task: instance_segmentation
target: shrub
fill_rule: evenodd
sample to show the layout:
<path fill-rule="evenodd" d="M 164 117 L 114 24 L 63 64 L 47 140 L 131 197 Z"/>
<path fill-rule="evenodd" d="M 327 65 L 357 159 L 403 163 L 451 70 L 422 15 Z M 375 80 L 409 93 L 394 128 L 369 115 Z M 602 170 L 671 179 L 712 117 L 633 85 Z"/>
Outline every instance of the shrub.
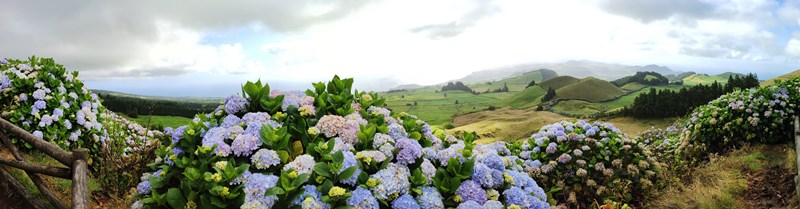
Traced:
<path fill-rule="evenodd" d="M 578 207 L 585 207 L 594 202 L 602 202 L 609 200 L 628 202 L 641 199 L 657 184 L 658 174 L 661 166 L 651 155 L 644 145 L 628 138 L 610 123 L 590 123 L 580 120 L 574 123 L 565 121 L 548 125 L 543 127 L 527 141 L 521 143 L 520 155 L 528 166 L 528 172 L 544 187 L 549 189 L 549 196 L 559 202 Z"/>
<path fill-rule="evenodd" d="M 692 134 L 686 138 L 685 146 L 681 147 L 682 151 L 691 152 L 708 153 L 723 152 L 746 143 L 781 143 L 793 137 L 792 121 L 800 98 L 800 77 L 791 80 L 780 82 L 775 86 L 738 90 L 724 95 L 708 103 L 695 109 L 692 113 L 686 127 Z"/>
<path fill-rule="evenodd" d="M 268 85 L 249 82 L 243 86 L 243 97 L 235 95 L 230 97 L 213 113 L 196 117 L 192 123 L 172 131 L 172 140 L 164 144 L 158 156 L 166 155 L 165 160 L 149 165 L 155 172 L 143 175 L 137 188 L 138 200 L 132 208 L 272 208 L 335 208 L 341 206 L 360 208 L 440 208 L 448 207 L 471 208 L 482 206 L 493 208 L 513 207 L 522 208 L 548 208 L 544 191 L 532 178 L 525 174 L 522 162 L 502 143 L 479 145 L 473 143 L 474 133 L 462 135 L 460 139 L 433 128 L 414 116 L 403 113 L 394 113 L 380 107 L 383 102 L 375 93 L 351 92 L 352 79 L 334 78 L 330 83 L 313 83 L 314 88 L 305 92 L 271 92 Z"/>
<path fill-rule="evenodd" d="M 0 59 L 0 110 L 2 117 L 31 133 L 63 148 L 69 150 L 80 147 L 89 148 L 94 158 L 102 143 L 105 139 L 103 129 L 103 119 L 99 117 L 104 110 L 96 94 L 91 93 L 77 77 L 79 72 L 66 70 L 62 65 L 55 63 L 53 59 L 32 57 L 27 60 Z M 19 147 L 32 148 L 31 145 L 12 137 L 13 143 Z"/>
<path fill-rule="evenodd" d="M 109 139 L 99 151 L 97 160 L 94 167 L 96 168 L 95 176 L 103 189 L 104 192 L 117 197 L 124 196 L 127 191 L 138 184 L 138 178 L 147 171 L 147 164 L 156 159 L 155 150 L 159 147 L 160 143 L 159 139 L 166 136 L 160 131 L 149 130 L 134 122 L 132 122 L 112 112 L 108 111 L 100 115 L 104 120 L 104 126 L 107 130 Z"/>

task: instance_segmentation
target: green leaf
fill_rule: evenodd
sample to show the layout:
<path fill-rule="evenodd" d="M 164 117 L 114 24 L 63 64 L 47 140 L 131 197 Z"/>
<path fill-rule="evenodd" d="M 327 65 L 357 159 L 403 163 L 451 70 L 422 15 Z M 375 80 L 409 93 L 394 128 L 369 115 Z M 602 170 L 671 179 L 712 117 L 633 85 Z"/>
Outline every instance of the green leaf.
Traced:
<path fill-rule="evenodd" d="M 343 153 L 341 151 L 337 151 L 333 156 L 333 162 L 340 164 L 343 162 L 344 158 Z"/>
<path fill-rule="evenodd" d="M 292 182 L 292 186 L 295 188 L 299 187 L 303 184 L 307 182 L 310 177 L 310 175 L 308 174 L 301 174 Z"/>
<path fill-rule="evenodd" d="M 166 194 L 167 194 L 167 203 L 173 208 L 184 208 L 186 204 L 187 200 L 186 199 L 178 188 L 170 188 Z"/>
<path fill-rule="evenodd" d="M 359 166 L 351 166 L 346 169 L 339 174 L 338 178 L 342 180 L 347 179 L 348 179 L 353 176 L 358 167 Z"/>
<path fill-rule="evenodd" d="M 317 175 L 329 178 L 332 178 L 328 164 L 323 162 L 319 162 L 314 165 L 314 171 Z"/>
<path fill-rule="evenodd" d="M 289 158 L 289 155 L 287 151 L 283 150 L 278 150 L 276 152 L 281 160 L 281 163 L 287 163 Z"/>
<path fill-rule="evenodd" d="M 280 195 L 285 194 L 285 191 L 280 187 L 273 187 L 268 190 L 267 190 L 265 194 L 266 196 L 275 195 Z"/>

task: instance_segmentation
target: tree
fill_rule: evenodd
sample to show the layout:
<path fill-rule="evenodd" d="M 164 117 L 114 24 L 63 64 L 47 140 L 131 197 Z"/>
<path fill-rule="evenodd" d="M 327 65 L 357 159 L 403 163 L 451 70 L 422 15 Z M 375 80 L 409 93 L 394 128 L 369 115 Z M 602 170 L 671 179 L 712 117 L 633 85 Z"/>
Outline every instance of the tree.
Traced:
<path fill-rule="evenodd" d="M 414 106 L 417 106 L 417 101 L 414 101 Z"/>
<path fill-rule="evenodd" d="M 555 90 L 551 87 L 549 87 L 548 90 L 545 95 L 542 99 L 542 102 L 549 101 L 555 97 L 556 95 L 556 94 Z"/>
<path fill-rule="evenodd" d="M 536 84 L 535 80 L 532 80 L 532 82 L 531 80 L 525 88 L 526 89 L 529 87 L 536 85 Z"/>
<path fill-rule="evenodd" d="M 459 104 L 459 101 L 457 100 L 455 100 L 455 104 Z"/>

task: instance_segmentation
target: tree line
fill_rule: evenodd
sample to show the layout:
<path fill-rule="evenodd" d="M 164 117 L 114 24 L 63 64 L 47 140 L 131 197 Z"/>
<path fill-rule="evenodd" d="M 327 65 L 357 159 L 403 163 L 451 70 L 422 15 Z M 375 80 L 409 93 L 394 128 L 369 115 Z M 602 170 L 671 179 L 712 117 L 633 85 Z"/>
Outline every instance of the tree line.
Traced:
<path fill-rule="evenodd" d="M 651 88 L 649 92 L 643 93 L 636 97 L 632 105 L 626 107 L 622 110 L 622 114 L 633 116 L 639 118 L 658 118 L 683 116 L 689 113 L 696 107 L 707 103 L 712 100 L 717 98 L 722 95 L 733 91 L 737 89 L 745 89 L 759 86 L 758 80 L 754 74 L 749 74 L 746 76 L 729 76 L 727 85 L 722 85 L 716 82 L 709 85 L 697 85 L 689 87 L 685 87 L 677 91 L 668 89 L 658 90 Z"/>
<path fill-rule="evenodd" d="M 102 99 L 102 104 L 108 109 L 112 111 L 125 114 L 131 117 L 137 117 L 140 115 L 158 115 L 179 116 L 192 118 L 199 113 L 206 113 L 214 111 L 219 104 L 215 103 L 191 102 L 182 102 L 166 100 L 148 99 L 137 98 L 125 96 L 117 96 L 101 93 L 97 95 Z"/>
<path fill-rule="evenodd" d="M 444 86 L 442 86 L 441 91 L 456 90 L 464 91 L 469 92 L 474 94 L 478 94 L 470 88 L 461 82 L 459 81 L 458 81 L 454 83 L 453 82 L 449 82 Z"/>
<path fill-rule="evenodd" d="M 636 72 L 636 74 L 632 76 L 629 76 L 615 80 L 610 82 L 618 87 L 621 87 L 628 83 L 637 82 L 643 84 L 652 86 L 665 85 L 669 84 L 669 79 L 661 74 L 654 72 L 646 71 L 648 72 Z M 653 77 L 647 80 L 648 75 Z"/>

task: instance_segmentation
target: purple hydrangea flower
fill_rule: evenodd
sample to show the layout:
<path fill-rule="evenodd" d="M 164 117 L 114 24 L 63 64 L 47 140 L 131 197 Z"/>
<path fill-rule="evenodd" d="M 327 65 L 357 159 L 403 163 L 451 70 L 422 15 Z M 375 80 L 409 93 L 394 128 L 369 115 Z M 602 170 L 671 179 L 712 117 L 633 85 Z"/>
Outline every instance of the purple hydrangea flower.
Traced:
<path fill-rule="evenodd" d="M 245 106 L 247 105 L 247 100 L 237 95 L 232 95 L 225 99 L 225 100 L 224 104 L 226 113 L 231 114 L 235 114 L 245 110 Z"/>
<path fill-rule="evenodd" d="M 306 154 L 298 156 L 294 161 L 293 161 L 286 164 L 283 168 L 283 170 L 288 170 L 292 169 L 298 173 L 299 174 L 310 174 L 313 170 L 314 164 L 316 163 L 313 157 L 307 154 Z"/>
<path fill-rule="evenodd" d="M 406 138 L 408 137 L 408 134 L 402 125 L 395 123 L 388 125 L 389 132 L 387 133 L 393 138 L 397 140 L 397 139 Z"/>
<path fill-rule="evenodd" d="M 546 148 L 546 153 L 551 154 L 556 152 L 557 150 L 557 144 L 553 142 L 551 142 Z"/>
<path fill-rule="evenodd" d="M 558 157 L 557 160 L 560 163 L 566 163 L 570 161 L 571 161 L 572 157 L 568 154 L 564 153 Z"/>
<path fill-rule="evenodd" d="M 422 156 L 422 147 L 416 140 L 405 138 L 398 138 L 395 147 L 401 150 L 398 153 L 396 158 L 397 162 L 404 165 L 413 164 L 416 160 Z"/>
<path fill-rule="evenodd" d="M 33 134 L 35 136 L 41 138 L 43 138 L 43 133 L 41 131 L 37 130 L 38 131 L 34 131 Z"/>
<path fill-rule="evenodd" d="M 258 149 L 263 142 L 257 137 L 253 135 L 247 134 L 239 134 L 233 141 L 231 145 L 232 150 L 234 155 L 239 156 L 249 156 L 253 151 Z"/>
<path fill-rule="evenodd" d="M 481 204 L 485 203 L 488 199 L 485 190 L 481 188 L 481 185 L 476 182 L 472 180 L 466 180 L 460 185 L 456 192 L 465 201 L 474 201 Z"/>
<path fill-rule="evenodd" d="M 35 91 L 34 91 L 32 95 L 34 99 L 39 100 L 43 100 L 46 95 L 46 93 L 43 89 L 39 89 Z"/>
<path fill-rule="evenodd" d="M 490 168 L 499 170 L 503 170 L 505 169 L 505 165 L 501 157 L 497 154 L 491 153 L 493 154 L 486 155 L 484 158 L 480 159 L 481 162 Z"/>
<path fill-rule="evenodd" d="M 222 127 L 228 127 L 237 126 L 240 124 L 241 120 L 240 118 L 234 115 L 229 115 L 224 118 L 222 123 Z"/>

